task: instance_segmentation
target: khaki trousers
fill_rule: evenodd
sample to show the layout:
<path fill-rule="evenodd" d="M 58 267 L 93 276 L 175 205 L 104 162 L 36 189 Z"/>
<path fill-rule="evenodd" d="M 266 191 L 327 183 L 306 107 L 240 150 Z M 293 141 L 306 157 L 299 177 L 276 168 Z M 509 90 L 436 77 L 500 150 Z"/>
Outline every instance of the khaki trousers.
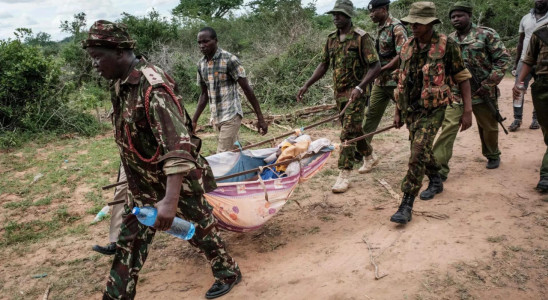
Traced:
<path fill-rule="evenodd" d="M 239 138 L 239 129 L 241 124 L 242 118 L 240 115 L 236 115 L 236 116 L 229 120 L 215 125 L 216 130 L 219 134 L 218 141 L 217 153 L 225 152 L 230 151 L 236 148 L 234 144 Z"/>
<path fill-rule="evenodd" d="M 120 228 L 123 220 L 122 216 L 124 211 L 124 207 L 125 203 L 121 203 L 113 206 L 112 209 L 110 223 L 109 242 L 114 243 L 118 242 L 118 237 L 120 232 Z M 128 188 L 127 184 L 125 184 L 120 186 L 116 187 L 114 195 L 113 201 L 126 200 L 127 198 L 127 192 Z M 122 181 L 126 181 L 126 175 L 124 169 L 122 165 L 120 165 L 119 173 L 118 182 Z"/>

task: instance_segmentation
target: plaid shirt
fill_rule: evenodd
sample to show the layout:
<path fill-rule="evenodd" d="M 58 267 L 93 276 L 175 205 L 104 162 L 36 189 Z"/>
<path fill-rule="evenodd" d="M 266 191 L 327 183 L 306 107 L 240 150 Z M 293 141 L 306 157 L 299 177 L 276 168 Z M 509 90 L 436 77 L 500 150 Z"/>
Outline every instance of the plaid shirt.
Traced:
<path fill-rule="evenodd" d="M 238 92 L 237 79 L 246 77 L 245 70 L 236 56 L 219 48 L 210 62 L 205 55 L 198 63 L 197 81 L 199 86 L 203 84 L 207 86 L 211 116 L 211 120 L 213 124 L 219 124 L 229 120 L 238 115 L 243 116 L 243 112 Z"/>

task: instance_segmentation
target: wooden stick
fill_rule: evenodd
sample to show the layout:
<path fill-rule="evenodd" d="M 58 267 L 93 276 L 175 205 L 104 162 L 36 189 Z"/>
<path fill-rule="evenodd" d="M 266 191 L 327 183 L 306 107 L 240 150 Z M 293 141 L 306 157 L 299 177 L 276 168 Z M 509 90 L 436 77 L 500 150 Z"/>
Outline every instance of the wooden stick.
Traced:
<path fill-rule="evenodd" d="M 378 267 L 375 262 L 373 257 L 372 254 L 371 248 L 365 237 L 365 236 L 361 238 L 366 244 L 368 248 L 369 252 L 370 260 L 373 265 L 375 268 L 375 279 L 377 280 L 381 279 L 386 276 L 389 274 L 382 275 L 384 276 L 379 276 L 378 273 Z"/>
<path fill-rule="evenodd" d="M 353 101 L 348 101 L 348 102 L 344 108 L 338 115 L 324 120 L 304 127 L 304 131 L 318 126 L 332 121 L 344 116 L 344 114 L 347 109 L 352 102 Z M 295 131 L 290 131 L 283 134 L 267 140 L 257 143 L 243 147 L 241 149 L 242 150 L 246 150 L 272 142 L 286 137 L 295 134 Z M 239 152 L 240 150 L 240 149 L 239 149 L 235 149 L 230 152 Z"/>

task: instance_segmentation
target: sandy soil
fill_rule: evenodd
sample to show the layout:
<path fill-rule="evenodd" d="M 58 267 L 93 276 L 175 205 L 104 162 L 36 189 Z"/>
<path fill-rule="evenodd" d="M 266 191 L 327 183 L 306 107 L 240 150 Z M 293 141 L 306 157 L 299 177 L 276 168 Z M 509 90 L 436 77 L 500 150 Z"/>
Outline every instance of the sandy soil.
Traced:
<path fill-rule="evenodd" d="M 329 300 L 372 299 L 547 299 L 548 269 L 548 206 L 547 197 L 534 190 L 538 181 L 541 158 L 546 149 L 540 130 L 527 129 L 531 119 L 532 103 L 529 96 L 525 104 L 524 126 L 517 132 L 499 136 L 503 160 L 498 170 L 485 170 L 486 159 L 482 157 L 477 126 L 459 135 L 454 151 L 450 177 L 445 183 L 445 190 L 432 201 L 416 201 L 413 221 L 406 226 L 397 226 L 388 220 L 399 204 L 377 180 L 384 179 L 398 193 L 401 180 L 406 172 L 409 147 L 406 129 L 394 130 L 375 139 L 372 145 L 383 158 L 373 174 L 355 175 L 351 190 L 343 195 L 335 195 L 328 191 L 336 178 L 336 171 L 320 175 L 300 187 L 293 197 L 291 202 L 259 232 L 240 234 L 223 232 L 229 251 L 240 265 L 244 278 L 225 299 L 325 299 Z M 136 299 L 201 299 L 214 281 L 206 260 L 186 243 L 159 234 L 142 272 Z M 65 260 L 89 257 L 91 245 L 106 243 L 108 223 L 92 229 L 98 233 L 91 240 L 71 237 L 58 241 L 50 241 L 42 248 L 59 247 L 55 254 L 42 249 L 9 263 L 21 268 L 58 259 Z M 92 270 L 88 277 L 82 278 L 82 286 L 94 285 L 91 299 L 100 299 L 109 266 L 89 262 L 85 265 Z M 504 123 L 507 127 L 513 118 L 510 95 L 513 80 L 507 77 L 502 84 L 501 112 L 510 119 Z M 313 134 L 317 136 L 335 138 L 339 132 L 327 129 Z M 28 285 L 24 277 L 11 276 L 5 283 Z M 381 278 L 377 280 L 365 239 L 369 244 Z M 332 157 L 325 169 L 336 169 L 336 157 Z M 51 300 L 59 292 L 52 289 Z M 12 272 L 12 268 L 4 267 L 4 271 Z"/>

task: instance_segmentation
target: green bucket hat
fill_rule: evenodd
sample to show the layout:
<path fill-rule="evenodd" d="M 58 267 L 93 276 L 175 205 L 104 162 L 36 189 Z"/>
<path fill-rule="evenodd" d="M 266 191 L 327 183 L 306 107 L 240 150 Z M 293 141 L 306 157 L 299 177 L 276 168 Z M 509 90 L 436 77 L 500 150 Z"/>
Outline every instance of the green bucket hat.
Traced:
<path fill-rule="evenodd" d="M 449 12 L 449 17 L 451 17 L 452 12 L 457 11 L 462 11 L 471 14 L 473 11 L 473 7 L 470 3 L 461 1 L 457 2 L 452 6 L 452 7 Z"/>
<path fill-rule="evenodd" d="M 127 30 L 127 25 L 120 23 L 116 23 L 104 20 L 97 20 L 91 27 L 89 31 L 88 37 L 89 38 L 81 42 L 84 49 L 95 46 L 100 47 L 126 49 L 134 49 L 135 47 L 136 41 L 132 40 Z"/>
<path fill-rule="evenodd" d="M 327 12 L 326 14 L 332 14 L 336 12 L 342 13 L 346 15 L 351 18 L 354 16 L 354 7 L 353 3 L 349 0 L 337 0 L 333 9 Z"/>
<path fill-rule="evenodd" d="M 401 19 L 401 22 L 405 24 L 413 23 L 417 23 L 426 25 L 431 23 L 436 24 L 442 23 L 436 16 L 436 8 L 434 2 L 414 2 L 410 8 L 409 15 Z"/>

